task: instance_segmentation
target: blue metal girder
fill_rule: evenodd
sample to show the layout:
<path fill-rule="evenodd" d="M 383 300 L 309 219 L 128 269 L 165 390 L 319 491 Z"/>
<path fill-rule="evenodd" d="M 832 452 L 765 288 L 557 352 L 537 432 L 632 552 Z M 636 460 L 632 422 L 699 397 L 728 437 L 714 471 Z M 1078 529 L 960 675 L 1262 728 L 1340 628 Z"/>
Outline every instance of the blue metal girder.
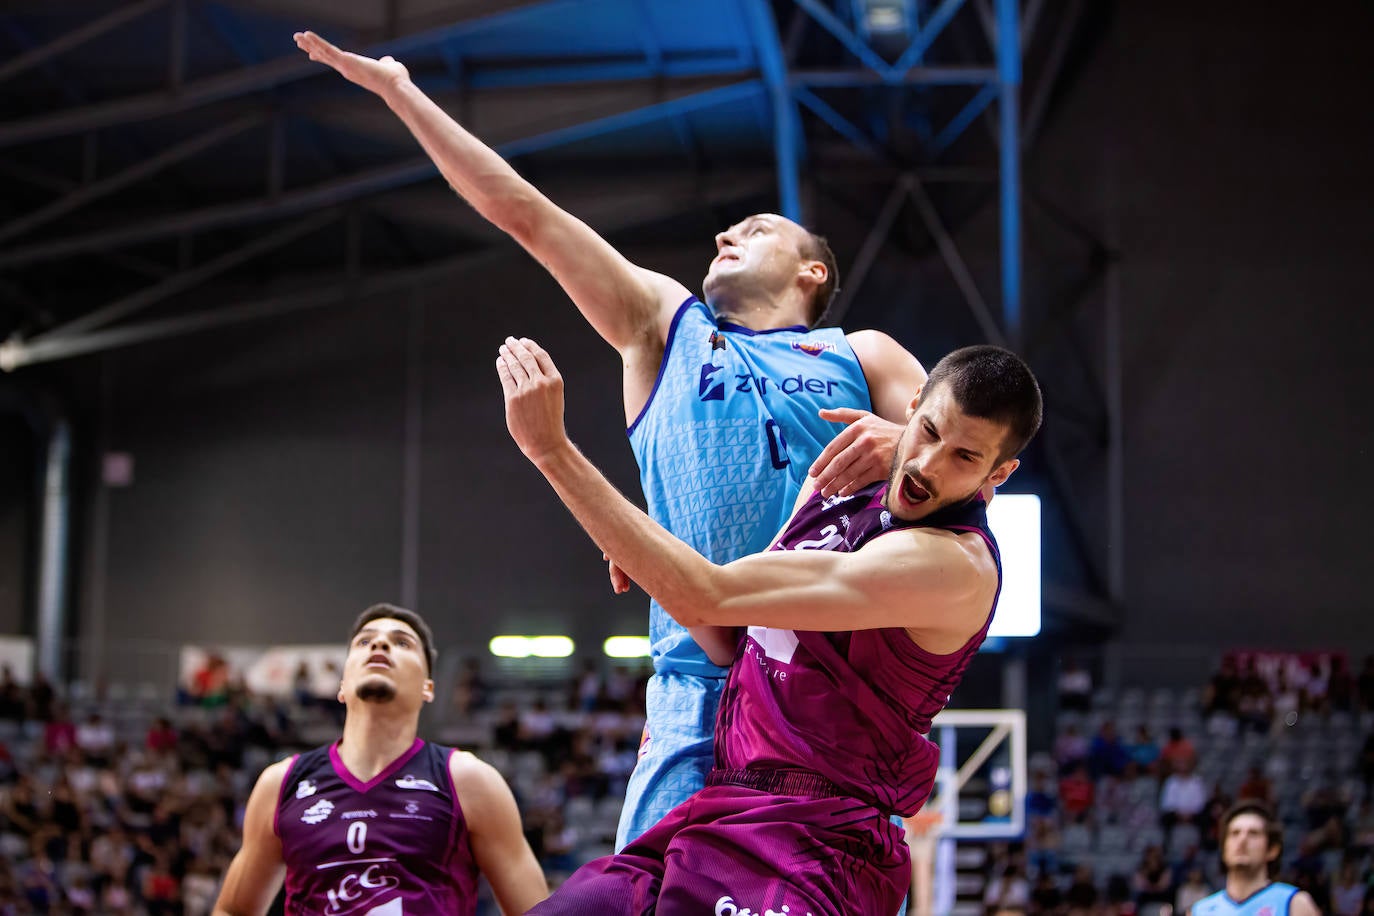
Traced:
<path fill-rule="evenodd" d="M 1008 339 L 1014 347 L 1019 344 L 1021 328 L 1021 218 L 1019 94 L 1022 76 L 1019 40 L 1019 17 L 1018 0 L 997 0 L 997 53 L 999 76 L 999 99 L 1001 231 L 1001 248 L 1004 328 Z"/>
<path fill-rule="evenodd" d="M 760 72 L 771 102 L 774 144 L 779 192 L 779 213 L 788 219 L 801 222 L 803 217 L 800 194 L 800 164 L 804 151 L 796 99 L 792 95 L 785 56 L 775 20 L 769 0 L 742 0 L 744 13 L 754 37 Z"/>
<path fill-rule="evenodd" d="M 804 87 L 798 87 L 793 90 L 797 100 L 857 148 L 881 160 L 883 156 L 882 152 L 870 137 L 854 124 L 822 99 Z"/>
<path fill-rule="evenodd" d="M 838 40 L 866 67 L 887 79 L 891 67 L 857 35 L 850 29 L 830 10 L 817 0 L 794 0 L 795 3 Z"/>
<path fill-rule="evenodd" d="M 987 84 L 974 95 L 940 132 L 933 140 L 932 145 L 934 152 L 938 155 L 954 143 L 957 139 L 1000 93 L 999 84 Z"/>
<path fill-rule="evenodd" d="M 891 68 L 894 72 L 903 73 L 919 62 L 921 58 L 949 22 L 963 5 L 964 0 L 944 0 L 928 21 L 913 38 L 908 48 Z"/>

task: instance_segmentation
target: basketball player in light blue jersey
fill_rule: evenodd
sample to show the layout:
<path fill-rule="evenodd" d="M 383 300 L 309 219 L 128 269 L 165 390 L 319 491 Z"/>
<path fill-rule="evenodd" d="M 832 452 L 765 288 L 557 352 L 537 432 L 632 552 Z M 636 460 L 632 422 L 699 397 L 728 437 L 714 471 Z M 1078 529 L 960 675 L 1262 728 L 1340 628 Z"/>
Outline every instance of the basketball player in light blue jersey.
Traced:
<path fill-rule="evenodd" d="M 782 216 L 757 213 L 719 233 L 700 299 L 678 281 L 633 264 L 580 220 L 555 205 L 415 87 L 400 62 L 345 53 L 311 32 L 294 36 L 309 56 L 377 95 L 403 120 L 456 192 L 492 223 L 512 236 L 552 274 L 593 327 L 622 357 L 624 409 L 649 511 L 656 520 L 714 562 L 722 563 L 765 549 L 786 520 L 809 471 L 823 494 L 848 493 L 886 476 L 911 395 L 925 380 L 925 371 L 910 353 L 882 332 L 814 329 L 838 286 L 835 259 L 824 239 Z M 654 675 L 649 685 L 646 734 L 630 784 L 616 843 L 621 848 L 702 787 L 712 761 L 713 726 L 726 670 L 712 663 L 682 627 L 653 605 L 650 624 Z M 612 564 L 610 572 L 615 592 L 628 591 L 628 580 Z"/>
<path fill-rule="evenodd" d="M 1282 827 L 1265 804 L 1257 800 L 1241 799 L 1227 812 L 1221 824 L 1222 861 L 1225 871 L 1225 888 L 1194 903 L 1186 916 L 1319 916 L 1320 911 L 1310 894 L 1292 885 L 1271 880 L 1282 851 Z"/>

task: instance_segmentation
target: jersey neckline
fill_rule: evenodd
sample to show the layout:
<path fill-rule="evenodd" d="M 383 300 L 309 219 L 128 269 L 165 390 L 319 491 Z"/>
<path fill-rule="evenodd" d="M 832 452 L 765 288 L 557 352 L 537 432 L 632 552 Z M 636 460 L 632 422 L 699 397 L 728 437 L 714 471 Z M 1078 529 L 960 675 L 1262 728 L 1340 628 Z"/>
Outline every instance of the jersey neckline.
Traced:
<path fill-rule="evenodd" d="M 339 755 L 338 749 L 341 739 L 330 745 L 328 750 L 330 763 L 337 776 L 356 791 L 364 793 L 391 777 L 411 760 L 424 745 L 424 741 L 416 736 L 412 745 L 371 779 L 365 782 L 351 773 Z"/>

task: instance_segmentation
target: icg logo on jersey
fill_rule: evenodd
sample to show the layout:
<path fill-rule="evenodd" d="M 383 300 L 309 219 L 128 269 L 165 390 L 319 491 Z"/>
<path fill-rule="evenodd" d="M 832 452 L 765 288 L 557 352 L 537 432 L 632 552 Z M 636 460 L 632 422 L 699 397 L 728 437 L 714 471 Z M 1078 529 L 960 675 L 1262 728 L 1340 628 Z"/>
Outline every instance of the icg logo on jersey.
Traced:
<path fill-rule="evenodd" d="M 373 863 L 360 872 L 350 873 L 344 876 L 336 887 L 326 891 L 329 903 L 324 912 L 333 916 L 342 916 L 360 912 L 376 903 L 379 896 L 399 885 L 399 879 L 384 872 L 381 865 Z M 396 912 L 400 912 L 398 904 Z"/>

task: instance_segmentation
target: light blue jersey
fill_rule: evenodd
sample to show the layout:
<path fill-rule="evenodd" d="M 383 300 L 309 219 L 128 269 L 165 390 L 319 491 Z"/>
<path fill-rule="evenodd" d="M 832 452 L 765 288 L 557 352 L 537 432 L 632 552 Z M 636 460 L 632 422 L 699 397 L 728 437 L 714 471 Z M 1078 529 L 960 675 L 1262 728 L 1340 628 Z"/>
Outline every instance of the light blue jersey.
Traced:
<path fill-rule="evenodd" d="M 673 318 L 657 382 L 644 409 L 628 430 L 650 516 L 713 562 L 722 563 L 765 550 L 787 521 L 812 462 L 844 425 L 820 420 L 817 411 L 827 406 L 872 410 L 867 382 L 857 358 L 841 330 L 795 327 L 758 332 L 716 320 L 703 302 L 690 297 Z M 726 670 L 713 664 L 682 627 L 651 601 L 650 638 L 655 675 L 648 684 L 646 737 L 629 784 L 617 837 L 619 850 L 702 787 L 713 762 L 713 729 Z"/>
<path fill-rule="evenodd" d="M 722 563 L 765 550 L 789 517 L 812 462 L 844 425 L 821 420 L 817 412 L 824 407 L 872 408 L 864 373 L 842 330 L 795 327 L 759 332 L 717 321 L 701 301 L 691 298 L 682 305 L 672 322 L 656 387 L 629 432 L 650 516 L 713 562 Z M 711 663 L 685 630 L 652 601 L 650 617 L 651 652 L 655 669 L 723 678 L 725 671 Z"/>
<path fill-rule="evenodd" d="M 1298 891 L 1296 886 L 1276 881 L 1242 901 L 1234 901 L 1224 889 L 1194 903 L 1190 910 L 1191 916 L 1288 916 L 1290 903 Z"/>

